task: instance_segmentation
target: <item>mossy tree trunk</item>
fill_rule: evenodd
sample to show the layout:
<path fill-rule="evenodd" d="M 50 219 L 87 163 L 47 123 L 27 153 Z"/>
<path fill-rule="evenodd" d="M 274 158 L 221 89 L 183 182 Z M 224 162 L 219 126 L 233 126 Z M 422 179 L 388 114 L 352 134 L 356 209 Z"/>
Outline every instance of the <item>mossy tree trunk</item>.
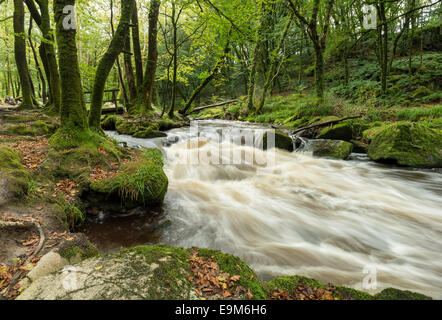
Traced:
<path fill-rule="evenodd" d="M 49 103 L 52 107 L 53 111 L 60 112 L 61 100 L 60 73 L 59 73 L 55 49 L 53 44 L 54 40 L 51 30 L 49 8 L 48 0 L 41 0 L 37 3 L 39 3 L 41 14 L 42 23 L 41 24 L 41 29 L 43 36 L 45 40 L 43 44 L 46 56 L 48 69 L 49 73 L 49 79 L 48 79 L 50 91 L 50 99 Z"/>
<path fill-rule="evenodd" d="M 33 54 L 35 65 L 40 83 L 41 88 L 40 95 L 41 99 L 42 97 L 43 104 L 46 104 L 46 100 L 47 96 L 46 91 L 46 81 L 43 75 L 43 71 L 42 70 L 39 62 L 37 53 L 34 45 L 32 39 L 33 20 L 32 17 L 29 20 L 28 38 L 31 49 Z"/>
<path fill-rule="evenodd" d="M 138 10 L 137 5 L 135 0 L 132 17 L 132 26 L 133 24 L 132 33 L 132 41 L 133 49 L 135 64 L 135 68 L 137 88 L 137 94 L 141 88 L 143 81 L 143 69 L 142 56 L 141 51 L 139 26 L 138 15 Z"/>
<path fill-rule="evenodd" d="M 122 10 L 119 24 L 110 44 L 104 56 L 100 61 L 95 75 L 94 86 L 92 92 L 90 113 L 89 114 L 89 125 L 91 129 L 98 130 L 100 129 L 100 124 L 104 91 L 106 82 L 110 72 L 117 58 L 124 48 L 126 39 L 128 38 L 130 23 L 134 2 L 133 0 L 122 0 Z"/>
<path fill-rule="evenodd" d="M 134 71 L 132 63 L 131 43 L 130 30 L 129 28 L 128 33 L 125 39 L 124 48 L 124 62 L 125 74 L 128 87 L 129 95 L 129 103 L 128 105 L 129 109 L 137 99 L 137 88 Z M 124 10 L 124 6 L 125 2 L 121 0 L 122 11 Z M 132 6 L 132 10 L 134 10 L 135 3 L 136 2 L 132 0 L 134 3 Z M 130 19 L 132 20 L 133 14 L 132 12 Z"/>
<path fill-rule="evenodd" d="M 33 19 L 38 26 L 44 39 L 39 49 L 42 62 L 49 86 L 49 104 L 54 112 L 60 112 L 61 97 L 60 78 L 57 62 L 56 54 L 54 46 L 54 39 L 51 28 L 50 22 L 49 5 L 48 0 L 42 0 L 38 1 L 40 12 L 38 10 L 34 0 L 24 0 L 30 12 Z"/>
<path fill-rule="evenodd" d="M 85 103 L 79 66 L 76 42 L 76 28 L 64 28 L 63 21 L 69 13 L 63 13 L 63 9 L 67 6 L 75 6 L 75 0 L 54 0 L 54 12 L 56 27 L 56 38 L 58 49 L 58 56 L 60 69 L 61 89 L 61 129 L 72 133 L 88 129 Z"/>
<path fill-rule="evenodd" d="M 34 109 L 37 105 L 33 95 L 26 55 L 26 46 L 25 35 L 24 20 L 25 18 L 24 5 L 22 0 L 14 0 L 14 13 L 13 17 L 14 35 L 14 41 L 15 59 L 16 63 L 21 86 L 23 94 L 22 95 L 22 102 L 19 108 L 28 109 Z"/>
<path fill-rule="evenodd" d="M 147 113 L 152 110 L 152 96 L 156 72 L 157 67 L 158 53 L 157 43 L 158 27 L 158 20 L 161 2 L 160 0 L 151 0 L 149 14 L 148 57 L 145 69 L 143 80 L 143 84 L 139 93 L 139 113 Z"/>
<path fill-rule="evenodd" d="M 172 13 L 171 17 L 172 27 L 173 48 L 172 55 L 173 66 L 172 85 L 172 91 L 171 104 L 169 112 L 169 117 L 172 118 L 174 117 L 175 106 L 177 93 L 177 76 L 178 64 L 177 60 L 178 58 L 177 37 L 177 33 L 178 25 L 177 27 L 179 17 L 176 19 L 176 5 L 175 1 L 172 1 Z"/>

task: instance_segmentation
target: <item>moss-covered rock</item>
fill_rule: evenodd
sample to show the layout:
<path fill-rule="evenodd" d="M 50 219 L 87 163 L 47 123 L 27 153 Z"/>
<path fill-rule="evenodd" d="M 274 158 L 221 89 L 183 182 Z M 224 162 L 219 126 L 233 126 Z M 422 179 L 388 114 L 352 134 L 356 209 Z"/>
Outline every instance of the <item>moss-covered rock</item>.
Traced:
<path fill-rule="evenodd" d="M 212 258 L 212 260 L 218 263 L 219 267 L 222 271 L 230 274 L 231 275 L 239 275 L 240 277 L 239 281 L 234 286 L 241 286 L 249 290 L 253 295 L 253 299 L 260 300 L 266 299 L 267 297 L 265 290 L 262 283 L 258 279 L 256 273 L 239 258 L 235 256 L 231 255 L 225 254 L 220 251 L 205 249 L 199 249 L 199 256 L 206 258 Z"/>
<path fill-rule="evenodd" d="M 328 140 L 321 139 L 317 140 L 313 140 L 309 142 L 309 149 L 313 150 L 313 155 L 319 157 L 323 157 L 336 159 L 340 159 L 344 160 L 348 158 L 352 151 L 353 147 L 351 143 L 345 141 L 333 140 Z"/>
<path fill-rule="evenodd" d="M 272 291 L 275 287 L 283 291 L 287 290 L 290 296 L 294 295 L 296 289 L 301 285 L 305 287 L 309 287 L 315 289 L 331 287 L 314 279 L 302 276 L 285 276 L 281 277 L 278 277 L 264 284 L 268 296 L 271 296 Z M 374 298 L 369 294 L 355 289 L 342 286 L 335 286 L 335 291 L 330 291 L 333 298 L 337 300 L 373 300 Z"/>
<path fill-rule="evenodd" d="M 21 163 L 22 160 L 20 154 L 11 148 L 4 146 L 0 146 L 0 205 L 1 205 L 17 197 L 21 196 L 27 192 L 30 180 L 30 176 Z"/>
<path fill-rule="evenodd" d="M 123 166 L 120 172 L 115 176 L 96 182 L 91 182 L 91 190 L 98 193 L 117 196 L 125 202 L 125 206 L 152 205 L 159 204 L 163 202 L 168 186 L 168 179 L 163 170 L 162 153 L 158 150 L 150 149 L 141 154 L 140 158 Z"/>
<path fill-rule="evenodd" d="M 119 134 L 130 135 L 132 135 L 136 133 L 139 129 L 139 127 L 137 123 L 119 117 L 116 121 L 115 124 L 115 128 Z"/>
<path fill-rule="evenodd" d="M 164 133 L 155 129 L 154 127 L 149 127 L 149 128 L 138 131 L 134 134 L 132 135 L 136 138 L 140 138 L 149 139 L 163 137 L 167 137 L 167 134 Z"/>
<path fill-rule="evenodd" d="M 268 140 L 274 138 L 275 143 L 275 147 L 289 152 L 293 152 L 294 150 L 294 144 L 292 138 L 285 134 L 279 131 L 274 131 L 276 132 L 268 132 L 264 133 L 263 140 L 263 146 L 264 150 L 267 150 L 272 141 Z"/>
<path fill-rule="evenodd" d="M 62 243 L 58 249 L 58 254 L 64 258 L 72 264 L 77 263 L 86 259 L 94 257 L 99 255 L 99 250 L 91 244 L 84 234 L 77 234 L 75 238 L 71 241 L 66 241 Z"/>
<path fill-rule="evenodd" d="M 403 291 L 396 289 L 392 288 L 388 288 L 375 295 L 375 299 L 378 300 L 432 300 L 432 298 L 419 293 L 408 291 Z"/>
<path fill-rule="evenodd" d="M 420 123 L 398 122 L 385 128 L 378 133 L 375 138 L 369 146 L 368 155 L 372 160 L 383 162 L 393 162 L 403 166 L 418 167 L 442 167 L 442 131 L 431 129 Z"/>
<path fill-rule="evenodd" d="M 15 125 L 10 125 L 6 127 L 6 133 L 12 135 L 35 136 L 46 136 L 54 133 L 57 129 L 58 125 L 49 121 L 39 120 L 34 122 L 25 124 L 26 123 L 22 123 Z"/>
<path fill-rule="evenodd" d="M 350 123 L 342 123 L 342 124 L 338 124 L 328 128 L 323 129 L 318 135 L 317 138 L 320 139 L 338 140 L 347 141 L 351 141 L 353 137 L 353 129 Z"/>
<path fill-rule="evenodd" d="M 370 143 L 379 133 L 385 129 L 388 125 L 387 123 L 380 122 L 376 122 L 372 124 L 371 128 L 364 130 L 362 134 L 362 140 L 367 143 Z"/>

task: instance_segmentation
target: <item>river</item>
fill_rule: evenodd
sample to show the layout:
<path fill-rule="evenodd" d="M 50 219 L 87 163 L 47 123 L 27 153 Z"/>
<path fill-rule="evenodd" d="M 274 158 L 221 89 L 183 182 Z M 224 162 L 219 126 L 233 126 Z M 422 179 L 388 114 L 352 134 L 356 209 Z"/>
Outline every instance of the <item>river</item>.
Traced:
<path fill-rule="evenodd" d="M 416 291 L 437 298 L 442 298 L 442 176 L 440 170 L 414 170 L 383 165 L 372 162 L 362 155 L 355 155 L 349 162 L 315 158 L 309 153 L 276 151 L 276 160 L 268 165 L 259 165 L 253 162 L 233 165 L 193 164 L 178 161 L 176 157 L 192 151 L 187 146 L 187 141 L 195 138 L 195 134 L 188 127 L 168 131 L 168 142 L 163 148 L 163 139 L 144 140 L 107 132 L 111 136 L 131 146 L 154 147 L 160 148 L 166 156 L 165 169 L 170 185 L 163 207 L 154 210 L 155 214 L 172 223 L 159 234 L 143 236 L 142 221 L 134 220 L 125 223 L 117 222 L 123 245 L 147 243 L 159 243 L 183 247 L 202 247 L 216 249 L 239 256 L 255 270 L 264 281 L 282 275 L 305 275 L 321 281 L 362 289 L 364 277 L 376 275 L 377 287 L 366 291 L 376 293 L 387 287 Z M 228 141 L 217 142 L 220 130 L 225 128 L 256 129 L 260 126 L 228 121 L 199 121 L 199 131 L 208 141 L 200 145 L 202 150 L 212 154 L 223 148 L 240 148 L 243 154 L 262 151 L 233 144 Z M 141 236 L 139 240 L 124 242 L 125 237 Z"/>

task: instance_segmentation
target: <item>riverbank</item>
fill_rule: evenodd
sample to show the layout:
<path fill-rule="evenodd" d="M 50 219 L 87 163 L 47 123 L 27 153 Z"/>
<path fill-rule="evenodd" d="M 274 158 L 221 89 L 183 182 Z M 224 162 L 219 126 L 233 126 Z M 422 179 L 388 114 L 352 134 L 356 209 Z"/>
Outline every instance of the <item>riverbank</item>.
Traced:
<path fill-rule="evenodd" d="M 2 267 L 2 275 L 6 275 L 6 278 L 13 277 L 20 271 L 22 277 L 39 264 L 39 260 L 44 255 L 52 250 L 56 251 L 66 247 L 78 247 L 82 250 L 73 249 L 75 259 L 70 262 L 71 255 L 65 260 L 71 263 L 78 263 L 78 259 L 90 258 L 86 264 L 91 263 L 96 267 L 91 269 L 92 273 L 103 271 L 101 274 L 106 279 L 107 273 L 103 265 L 115 262 L 119 258 L 112 255 L 106 255 L 96 258 L 92 257 L 96 252 L 88 241 L 81 236 L 75 233 L 75 222 L 73 228 L 70 219 L 77 217 L 81 218 L 81 214 L 72 207 L 79 209 L 79 205 L 71 205 L 78 202 L 69 202 L 75 198 L 79 198 L 81 203 L 81 195 L 86 189 L 87 181 L 94 178 L 105 179 L 112 179 L 113 182 L 121 169 L 129 175 L 131 174 L 125 169 L 131 163 L 136 163 L 135 168 L 140 167 L 140 152 L 119 147 L 117 143 L 113 141 L 108 150 L 82 150 L 81 154 L 88 154 L 87 160 L 84 158 L 78 158 L 69 157 L 72 161 L 66 162 L 66 166 L 56 167 L 48 166 L 48 156 L 50 153 L 50 146 L 49 141 L 45 140 L 49 137 L 50 133 L 45 135 L 36 135 L 32 137 L 20 135 L 2 137 L 2 144 L 19 143 L 17 142 L 28 141 L 33 144 L 27 148 L 11 145 L 22 157 L 20 161 L 30 176 L 26 186 L 22 183 L 23 189 L 22 193 L 17 193 L 5 203 L 1 210 L 8 213 L 2 220 L 6 220 L 10 222 L 19 222 L 28 217 L 39 223 L 42 227 L 46 238 L 50 240 L 35 257 L 28 253 L 38 248 L 39 243 L 38 234 L 38 228 L 32 227 L 24 230 L 28 233 L 22 233 L 21 229 L 16 226 L 12 226 L 12 231 L 7 232 L 7 239 L 21 239 L 23 245 L 19 246 L 22 251 L 16 251 L 8 254 L 10 258 L 8 264 Z M 335 290 L 326 290 L 317 292 L 319 288 L 324 288 L 327 286 L 317 284 L 308 286 L 304 282 L 292 281 L 299 278 L 287 278 L 286 281 L 277 281 L 278 284 L 277 289 L 272 292 L 266 291 L 262 289 L 266 295 L 262 295 L 261 290 L 255 291 L 254 285 L 258 288 L 263 287 L 265 282 L 258 281 L 258 276 L 253 277 L 257 282 L 253 285 L 242 285 L 245 289 L 250 289 L 251 295 L 255 298 L 272 298 L 276 292 L 276 298 L 299 298 L 299 294 L 305 295 L 303 292 L 311 293 L 312 289 L 314 298 L 345 298 L 344 296 L 334 295 Z M 188 260 L 192 253 L 191 251 L 178 249 L 167 249 L 173 252 L 181 252 L 183 255 L 180 262 L 190 264 Z M 181 188 L 172 180 L 171 193 L 182 192 L 185 197 L 189 190 L 184 184 Z M 220 269 L 234 278 L 239 275 L 244 279 L 245 275 L 239 274 L 233 271 L 229 271 L 231 267 L 223 265 Z M 20 285 L 14 285 L 15 289 L 10 293 L 9 297 L 13 298 L 21 292 Z M 25 127 L 31 127 L 38 115 L 28 115 L 31 120 Z M 169 171 L 172 169 L 169 164 L 166 164 L 165 171 L 169 177 L 175 176 Z M 22 207 L 29 209 L 27 213 L 19 212 L 19 205 L 20 201 Z M 51 219 L 58 222 L 51 228 L 51 224 L 46 222 L 45 219 Z M 56 159 L 59 164 L 61 159 L 64 159 L 58 150 Z M 53 173 L 53 177 L 40 174 L 48 170 Z M 58 180 L 61 171 L 68 177 L 63 180 Z M 221 260 L 229 259 L 230 256 L 219 253 Z M 242 292 L 242 298 L 251 298 L 248 294 L 248 290 L 244 292 Z M 346 298 L 361 299 L 360 295 L 350 295 Z M 119 155 L 120 159 L 120 163 L 116 165 L 115 155 Z M 373 299 L 373 296 L 360 293 L 364 297 Z M 219 294 L 218 298 L 224 297 L 224 289 Z M 163 259 L 165 255 L 158 255 L 157 260 Z M 19 261 L 16 260 L 15 252 L 18 252 Z M 166 281 L 173 281 L 173 279 L 164 279 L 164 283 L 167 285 Z M 58 201 L 69 204 L 69 206 L 62 205 Z M 150 250 L 156 250 L 155 247 L 146 247 Z M 19 165 L 15 170 L 23 170 Z M 149 260 L 148 263 L 161 264 Z M 195 296 L 193 298 L 204 298 L 204 296 Z M 87 169 L 83 167 L 85 163 L 88 163 Z M 53 213 L 48 208 L 55 208 Z M 2 120 L 5 125 L 10 122 Z M 111 158 L 115 159 L 110 161 L 103 161 Z M 172 222 L 175 226 L 179 226 L 179 224 Z M 74 246 L 68 246 L 76 241 Z M 204 258 L 209 260 L 212 256 Z M 98 165 L 102 165 L 99 171 Z M 61 270 L 57 273 L 61 276 Z M 60 219 L 63 215 L 65 220 Z M 248 225 L 248 223 L 240 224 L 241 225 Z M 205 265 L 207 262 L 200 262 Z M 114 173 L 109 175 L 109 171 Z M 195 191 L 199 189 L 191 188 Z M 23 205 L 23 200 L 27 200 Z M 206 206 L 202 202 L 201 206 Z M 56 265 L 60 268 L 60 263 Z M 186 287 L 190 284 L 186 282 Z M 230 294 L 235 293 L 230 290 Z M 116 298 L 114 296 L 106 298 Z M 214 183 L 209 180 L 208 183 Z M 76 256 L 79 251 L 79 257 Z M 141 265 L 146 262 L 140 262 Z M 144 295 L 145 298 L 150 296 Z M 44 180 L 40 180 L 43 176 Z M 286 156 L 285 152 L 282 155 Z"/>

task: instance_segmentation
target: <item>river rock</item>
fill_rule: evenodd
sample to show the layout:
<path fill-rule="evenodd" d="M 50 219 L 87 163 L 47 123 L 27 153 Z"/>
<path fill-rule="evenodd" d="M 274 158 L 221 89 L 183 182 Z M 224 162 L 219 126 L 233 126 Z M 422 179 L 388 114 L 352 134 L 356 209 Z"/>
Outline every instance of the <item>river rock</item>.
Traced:
<path fill-rule="evenodd" d="M 269 142 L 268 140 L 269 138 L 273 139 L 272 135 L 274 134 L 275 142 L 275 147 L 289 152 L 293 152 L 294 150 L 294 143 L 291 137 L 279 131 L 275 131 L 274 133 L 272 132 L 266 132 L 263 137 L 263 146 L 264 150 L 267 150 Z"/>
<path fill-rule="evenodd" d="M 313 155 L 319 157 L 323 157 L 344 160 L 348 158 L 352 151 L 353 147 L 351 143 L 345 141 L 333 140 L 317 139 L 319 140 L 313 140 L 309 141 L 308 150 L 313 151 Z"/>
<path fill-rule="evenodd" d="M 368 156 L 373 160 L 381 162 L 396 163 L 403 166 L 416 167 L 442 167 L 442 131 L 431 129 L 419 123 L 401 122 L 386 127 L 378 133 L 371 143 L 368 150 Z"/>
<path fill-rule="evenodd" d="M 351 141 L 353 137 L 353 129 L 351 124 L 349 123 L 341 123 L 343 124 L 338 124 L 328 128 L 323 129 L 319 134 L 318 133 L 317 139 L 325 139 L 336 140 Z"/>

